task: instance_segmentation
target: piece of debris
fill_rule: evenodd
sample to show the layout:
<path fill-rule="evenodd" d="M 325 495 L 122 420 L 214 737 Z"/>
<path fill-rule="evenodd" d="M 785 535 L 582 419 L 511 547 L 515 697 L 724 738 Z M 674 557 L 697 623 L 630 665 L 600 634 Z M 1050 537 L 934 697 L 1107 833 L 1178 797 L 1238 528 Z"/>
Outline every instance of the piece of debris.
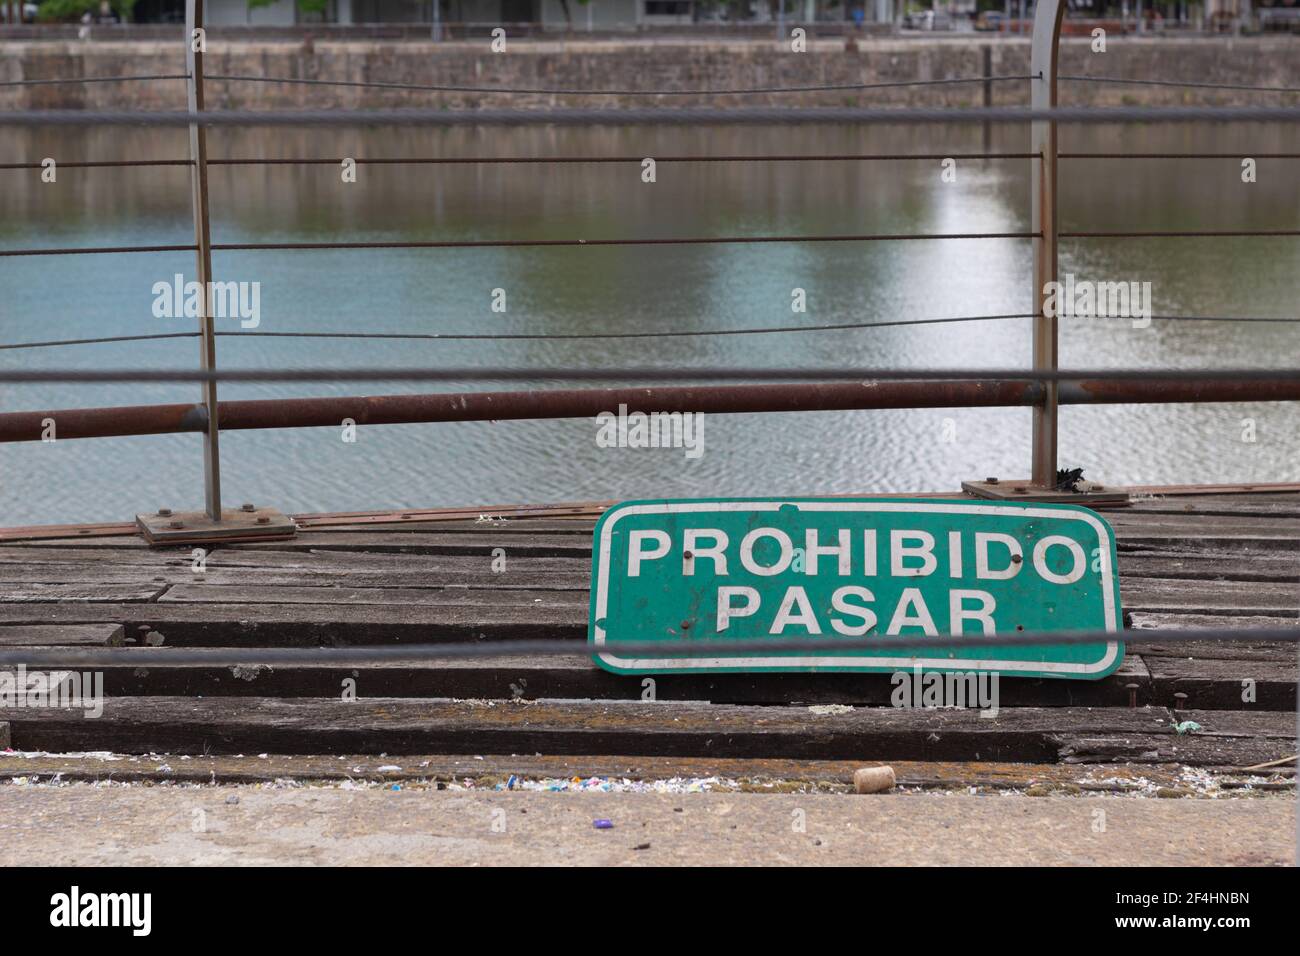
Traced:
<path fill-rule="evenodd" d="M 231 795 L 226 798 L 225 803 L 229 805 L 235 805 L 239 804 L 240 800 L 239 795 Z"/>
<path fill-rule="evenodd" d="M 613 825 L 612 821 L 608 819 L 597 819 L 593 821 L 593 826 L 597 829 L 612 829 Z"/>
<path fill-rule="evenodd" d="M 850 713 L 854 710 L 852 706 L 840 704 L 831 704 L 827 705 L 814 705 L 808 707 L 809 712 L 815 715 L 821 716 Z"/>
<path fill-rule="evenodd" d="M 1254 765 L 1249 767 L 1241 768 L 1243 772 L 1251 772 L 1281 766 L 1295 762 L 1298 756 L 1294 754 L 1290 756 L 1271 761 Z"/>
<path fill-rule="evenodd" d="M 1194 733 L 1202 729 L 1201 725 L 1195 721 L 1187 720 L 1174 725 L 1175 732 L 1181 735 Z"/>
<path fill-rule="evenodd" d="M 1056 475 L 1056 490 L 1064 492 L 1079 493 L 1083 490 L 1077 486 L 1083 481 L 1083 468 L 1074 468 L 1072 469 L 1058 469 Z"/>
<path fill-rule="evenodd" d="M 892 767 L 888 766 L 863 768 L 854 772 L 854 784 L 855 792 L 859 794 L 877 793 L 893 789 L 896 784 L 896 777 Z"/>

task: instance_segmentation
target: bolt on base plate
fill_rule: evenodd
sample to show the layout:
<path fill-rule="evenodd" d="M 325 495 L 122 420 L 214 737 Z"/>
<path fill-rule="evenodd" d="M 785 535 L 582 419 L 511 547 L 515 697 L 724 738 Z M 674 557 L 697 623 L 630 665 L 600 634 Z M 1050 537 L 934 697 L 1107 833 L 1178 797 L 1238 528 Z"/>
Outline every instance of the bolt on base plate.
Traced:
<path fill-rule="evenodd" d="M 1003 501 L 1021 501 L 1043 503 L 1061 503 L 1083 505 L 1124 505 L 1129 503 L 1128 492 L 1104 489 L 1097 486 L 1087 492 L 1074 492 L 1034 487 L 1029 479 L 987 479 L 982 481 L 962 481 L 962 489 L 968 494 L 980 498 Z"/>
<path fill-rule="evenodd" d="M 295 537 L 296 527 L 291 519 L 276 509 L 245 505 L 240 509 L 223 509 L 221 522 L 213 522 L 205 511 L 175 512 L 165 508 L 151 514 L 136 514 L 136 524 L 148 544 L 158 546 L 172 544 L 280 540 Z"/>

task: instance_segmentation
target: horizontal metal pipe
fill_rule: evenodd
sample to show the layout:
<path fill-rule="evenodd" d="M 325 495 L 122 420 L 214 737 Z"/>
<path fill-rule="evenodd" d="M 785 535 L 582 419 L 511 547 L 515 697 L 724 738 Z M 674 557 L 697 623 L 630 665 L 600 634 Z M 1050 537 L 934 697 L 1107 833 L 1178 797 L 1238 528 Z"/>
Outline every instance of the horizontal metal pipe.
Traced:
<path fill-rule="evenodd" d="M 1129 404 L 1204 403 L 1276 401 L 1300 401 L 1300 379 L 1289 377 L 1268 378 L 1264 377 L 1249 380 L 1227 377 L 1222 379 L 1204 379 L 1189 381 L 1165 378 L 1138 381 L 1085 379 L 1061 380 L 1059 387 L 1059 404 Z"/>
<path fill-rule="evenodd" d="M 359 425 L 594 417 L 626 405 L 630 411 L 734 413 L 931 408 L 1035 406 L 1042 399 L 1042 385 L 1025 381 L 967 381 L 782 383 L 715 386 L 683 386 L 276 399 L 220 402 L 219 415 L 222 430 L 336 426 L 348 418 Z M 201 405 L 180 404 L 0 413 L 0 442 L 40 441 L 52 419 L 55 437 L 60 439 L 200 432 L 206 428 L 207 414 Z M 1231 379 L 1182 382 L 1171 380 L 1131 381 L 1063 380 L 1058 394 L 1061 404 L 1184 403 L 1300 400 L 1300 378 L 1241 380 Z"/>
<path fill-rule="evenodd" d="M 591 417 L 626 404 L 631 411 L 735 413 L 938 407 L 1000 407 L 1035 404 L 1042 388 L 1033 382 L 851 382 L 759 384 L 716 386 L 680 386 L 276 399 L 220 402 L 218 411 L 221 430 L 335 426 L 348 418 L 361 425 L 437 422 Z M 0 413 L 0 442 L 40 440 L 47 420 L 54 420 L 58 439 L 203 431 L 207 416 L 200 405 L 155 405 L 97 409 Z"/>
<path fill-rule="evenodd" d="M 207 411 L 203 405 L 176 404 L 172 405 L 149 405 L 55 410 L 35 412 L 13 412 L 0 414 L 0 442 L 40 441 L 49 438 L 60 439 L 134 436 L 206 431 Z"/>

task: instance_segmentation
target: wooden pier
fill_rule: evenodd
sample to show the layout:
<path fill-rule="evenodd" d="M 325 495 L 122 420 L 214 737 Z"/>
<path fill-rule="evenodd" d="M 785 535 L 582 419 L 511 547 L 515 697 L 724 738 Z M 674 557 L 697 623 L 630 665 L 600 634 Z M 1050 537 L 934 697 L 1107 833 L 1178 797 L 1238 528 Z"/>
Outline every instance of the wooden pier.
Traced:
<path fill-rule="evenodd" d="M 157 771 L 158 760 L 111 763 L 65 756 L 0 757 L 0 773 L 63 773 L 64 779 L 188 775 L 204 780 L 339 776 L 335 755 L 353 755 L 346 772 L 375 773 L 385 764 L 374 755 L 422 755 L 403 772 L 430 778 L 501 773 L 657 776 L 688 774 L 845 781 L 855 766 L 874 761 L 899 762 L 918 783 L 1077 779 L 1100 766 L 1175 780 L 1181 767 L 1237 772 L 1296 752 L 1296 646 L 1276 643 L 1178 643 L 1160 640 L 1162 627 L 1300 627 L 1300 490 L 1193 494 L 1174 488 L 1104 512 L 1116 533 L 1129 644 L 1121 670 L 1100 681 L 1002 679 L 1001 712 L 991 720 L 972 710 L 905 710 L 889 707 L 889 675 L 664 675 L 656 678 L 655 701 L 644 701 L 642 680 L 601 671 L 585 656 L 591 533 L 600 505 L 302 516 L 294 540 L 214 547 L 197 573 L 190 548 L 150 548 L 124 524 L 0 532 L 0 647 L 108 647 L 120 662 L 103 669 L 106 704 L 96 720 L 70 709 L 0 709 L 0 724 L 17 752 L 187 755 L 189 762 Z M 571 657 L 463 659 L 364 666 L 136 666 L 132 656 L 141 647 L 305 647 L 500 640 L 539 637 L 572 642 Z M 1201 725 L 1193 734 L 1175 732 L 1183 720 Z M 347 680 L 355 681 L 355 701 L 343 700 Z M 505 570 L 493 571 L 493 559 L 505 552 Z"/>

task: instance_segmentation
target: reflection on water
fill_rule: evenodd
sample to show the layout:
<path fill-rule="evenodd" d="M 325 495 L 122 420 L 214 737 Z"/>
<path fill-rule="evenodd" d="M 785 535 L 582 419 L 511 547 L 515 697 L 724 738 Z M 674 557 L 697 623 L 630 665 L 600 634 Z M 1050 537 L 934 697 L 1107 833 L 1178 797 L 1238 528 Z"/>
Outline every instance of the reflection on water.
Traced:
<path fill-rule="evenodd" d="M 261 331 L 548 332 L 698 330 L 1029 312 L 1031 259 L 1026 239 L 737 245 L 236 252 L 215 254 L 216 278 L 261 282 Z M 952 410 L 710 416 L 700 459 L 673 450 L 599 449 L 592 420 L 391 426 L 362 429 L 355 445 L 328 429 L 228 433 L 222 437 L 225 496 L 302 511 L 598 498 L 899 491 L 955 488 L 962 478 L 1026 474 L 1029 454 L 1028 410 Z M 1005 232 L 1028 230 L 1028 161 L 959 162 L 957 183 L 941 184 L 939 162 L 659 163 L 656 184 L 641 183 L 640 165 L 361 166 L 356 184 L 342 184 L 337 166 L 213 168 L 211 178 L 214 241 L 666 237 L 791 234 Z M 225 367 L 454 365 L 479 366 L 713 365 L 1008 366 L 1029 362 L 1029 319 L 802 334 L 593 341 L 423 342 L 222 337 L 218 356 Z M 634 128 L 213 131 L 213 156 L 494 156 L 901 152 L 980 152 L 981 129 L 786 128 Z M 1300 424 L 1286 404 L 1065 408 L 1061 460 L 1109 483 L 1300 480 Z M 1300 184 L 1291 161 L 1260 159 L 1257 184 L 1243 185 L 1238 161 L 1062 161 L 1062 229 L 1298 228 Z M 0 524 L 123 518 L 142 508 L 198 506 L 202 497 L 198 436 L 187 435 L 0 446 Z M 1300 239 L 1172 239 L 1066 241 L 1060 271 L 1098 280 L 1151 281 L 1156 315 L 1300 316 Z M 56 184 L 40 184 L 37 171 L 0 171 L 0 247 L 189 243 L 192 239 L 185 168 L 60 170 Z M 194 270 L 190 253 L 0 259 L 0 343 L 188 330 L 190 322 L 153 317 L 153 284 Z M 1141 331 L 1120 320 L 1074 320 L 1063 325 L 1063 366 L 1295 366 L 1300 325 L 1158 322 Z M 1063 151 L 1180 151 L 1250 144 L 1245 154 L 1300 149 L 1295 130 L 1245 126 L 1064 129 Z M 185 157 L 183 130 L 7 133 L 0 161 Z M 180 340 L 0 352 L 0 367 L 189 367 L 197 363 L 197 343 Z M 0 411 L 196 400 L 195 386 L 0 386 Z M 362 385 L 223 385 L 223 399 L 357 393 Z M 1024 151 L 1024 131 L 994 130 L 992 150 Z M 791 313 L 792 289 L 806 290 L 807 313 Z M 419 387 L 391 382 L 367 390 L 389 394 Z M 1242 442 L 1243 418 L 1254 418 L 1256 442 Z M 492 311 L 493 289 L 505 289 L 506 313 Z"/>

